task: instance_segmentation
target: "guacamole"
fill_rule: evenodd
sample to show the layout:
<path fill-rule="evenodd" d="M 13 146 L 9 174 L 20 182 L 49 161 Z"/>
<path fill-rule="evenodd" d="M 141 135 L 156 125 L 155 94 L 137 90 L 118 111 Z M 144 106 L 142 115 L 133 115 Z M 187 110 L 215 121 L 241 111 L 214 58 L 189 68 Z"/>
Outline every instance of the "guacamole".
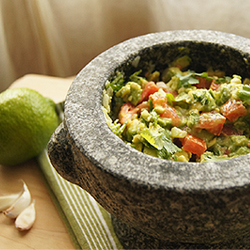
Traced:
<path fill-rule="evenodd" d="M 223 160 L 250 153 L 250 79 L 242 79 L 240 75 L 225 76 L 224 72 L 209 70 L 205 72 L 197 72 L 190 70 L 184 70 L 180 63 L 169 67 L 161 72 L 156 71 L 143 74 L 139 70 L 127 78 L 123 72 L 118 72 L 112 81 L 107 81 L 103 94 L 103 109 L 107 123 L 112 131 L 130 146 L 146 154 L 164 159 L 185 162 L 202 162 Z"/>

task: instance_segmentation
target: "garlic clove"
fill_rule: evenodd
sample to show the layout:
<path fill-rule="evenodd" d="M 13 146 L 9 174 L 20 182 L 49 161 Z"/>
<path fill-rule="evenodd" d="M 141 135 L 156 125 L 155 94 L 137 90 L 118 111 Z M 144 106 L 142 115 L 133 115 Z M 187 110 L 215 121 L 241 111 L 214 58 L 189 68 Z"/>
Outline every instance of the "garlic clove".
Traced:
<path fill-rule="evenodd" d="M 12 218 L 16 218 L 26 207 L 28 207 L 31 201 L 31 195 L 27 186 L 23 180 L 23 191 L 21 195 L 19 197 L 8 209 L 4 211 L 4 214 L 8 217 Z"/>
<path fill-rule="evenodd" d="M 35 205 L 35 200 L 33 200 L 33 202 L 20 213 L 17 217 L 15 221 L 15 227 L 20 230 L 22 231 L 24 230 L 28 230 L 32 227 L 34 223 L 36 218 Z"/>
<path fill-rule="evenodd" d="M 3 196 L 0 197 L 0 212 L 1 212 L 7 209 L 8 208 L 20 197 L 21 193 L 14 193 L 16 194 L 12 194 Z"/>

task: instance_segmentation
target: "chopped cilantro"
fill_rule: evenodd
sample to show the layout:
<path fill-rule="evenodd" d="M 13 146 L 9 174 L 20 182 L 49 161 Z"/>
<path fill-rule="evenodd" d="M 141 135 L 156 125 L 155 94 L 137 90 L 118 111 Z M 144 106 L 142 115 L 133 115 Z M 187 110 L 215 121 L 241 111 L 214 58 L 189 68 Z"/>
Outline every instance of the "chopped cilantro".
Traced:
<path fill-rule="evenodd" d="M 216 106 L 215 100 L 208 90 L 206 89 L 196 89 L 196 90 L 192 92 L 193 97 L 195 102 L 197 102 L 201 104 L 202 106 L 202 110 L 205 111 L 209 111 L 215 108 Z"/>
<path fill-rule="evenodd" d="M 199 80 L 198 79 L 194 77 L 194 73 L 190 71 L 189 72 L 186 76 L 185 74 L 184 76 L 178 73 L 176 76 L 179 77 L 181 86 L 188 87 L 186 86 L 197 84 L 199 83 Z"/>
<path fill-rule="evenodd" d="M 146 128 L 141 133 L 141 135 L 146 141 L 148 143 L 156 149 L 159 151 L 157 153 L 158 157 L 165 159 L 169 159 L 174 153 L 181 151 L 179 147 L 173 143 L 169 136 L 169 132 L 170 131 L 166 130 L 160 133 L 155 130 Z"/>
<path fill-rule="evenodd" d="M 179 152 L 182 150 L 176 145 L 173 142 L 169 137 L 166 129 L 165 132 L 162 133 L 162 139 L 164 143 L 164 145 L 162 149 L 158 151 L 158 157 L 165 159 L 169 159 L 174 153 Z"/>
<path fill-rule="evenodd" d="M 151 112 L 153 109 L 153 100 L 151 99 L 148 100 L 149 106 L 149 111 Z"/>
<path fill-rule="evenodd" d="M 159 150 L 163 148 L 164 144 L 163 140 L 162 139 L 162 134 L 157 131 L 158 130 L 153 129 L 145 128 L 140 134 L 150 145 Z"/>
<path fill-rule="evenodd" d="M 136 72 L 129 77 L 130 80 L 134 82 L 140 84 L 138 85 L 143 85 L 143 82 L 144 84 L 147 80 L 143 77 L 138 75 L 140 75 L 142 71 L 143 70 L 140 70 Z"/>
<path fill-rule="evenodd" d="M 206 80 L 211 80 L 212 82 L 213 78 L 214 77 L 210 77 L 207 72 L 204 72 L 200 73 L 194 73 L 194 75 L 202 77 L 208 79 Z"/>
<path fill-rule="evenodd" d="M 199 115 L 198 113 L 192 112 L 189 117 L 187 121 L 187 126 L 191 128 L 198 123 L 199 119 Z"/>
<path fill-rule="evenodd" d="M 124 131 L 126 127 L 126 123 L 125 123 L 122 125 L 120 124 L 118 119 L 116 119 L 110 127 L 113 132 L 118 136 L 121 137 L 121 136 Z"/>
<path fill-rule="evenodd" d="M 199 83 L 199 81 L 195 76 L 203 77 L 204 78 L 210 81 L 214 80 L 213 79 L 213 77 L 210 77 L 207 72 L 197 73 L 190 71 L 189 70 L 187 75 L 182 75 L 178 73 L 178 75 L 176 76 L 178 76 L 180 80 L 181 86 L 187 87 L 191 85 L 194 85 Z"/>
<path fill-rule="evenodd" d="M 125 74 L 121 72 L 117 72 L 117 74 L 115 78 L 114 78 L 110 84 L 110 85 L 115 93 L 119 91 L 124 85 L 125 80 L 124 75 Z"/>
<path fill-rule="evenodd" d="M 219 161 L 227 159 L 231 159 L 229 157 L 225 155 L 219 156 L 215 155 L 211 152 L 207 152 L 201 155 L 201 159 L 200 162 L 212 162 Z"/>
<path fill-rule="evenodd" d="M 225 83 L 229 83 L 230 82 L 232 78 L 228 76 L 226 76 L 221 78 L 215 79 L 215 83 L 220 84 Z"/>

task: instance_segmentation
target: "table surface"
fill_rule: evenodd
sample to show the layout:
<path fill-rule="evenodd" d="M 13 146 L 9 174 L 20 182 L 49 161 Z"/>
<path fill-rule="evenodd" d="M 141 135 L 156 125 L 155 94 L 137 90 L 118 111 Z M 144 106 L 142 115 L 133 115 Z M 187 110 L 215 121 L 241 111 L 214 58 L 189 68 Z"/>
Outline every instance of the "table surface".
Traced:
<path fill-rule="evenodd" d="M 8 218 L 1 213 L 0 216 L 0 249 L 74 249 L 74 246 L 65 226 L 56 208 L 51 199 L 42 173 L 34 158 L 23 164 L 9 167 L 0 165 L 0 195 L 9 194 L 15 192 L 19 192 L 22 188 L 22 184 L 21 179 L 25 181 L 31 193 L 32 198 L 35 199 L 37 217 L 34 225 L 29 231 L 21 232 L 15 228 L 13 219 Z M 34 89 L 57 102 L 63 101 L 74 78 L 60 78 L 31 74 L 33 75 L 27 75 L 19 79 L 12 84 L 10 88 L 22 87 L 26 87 Z"/>

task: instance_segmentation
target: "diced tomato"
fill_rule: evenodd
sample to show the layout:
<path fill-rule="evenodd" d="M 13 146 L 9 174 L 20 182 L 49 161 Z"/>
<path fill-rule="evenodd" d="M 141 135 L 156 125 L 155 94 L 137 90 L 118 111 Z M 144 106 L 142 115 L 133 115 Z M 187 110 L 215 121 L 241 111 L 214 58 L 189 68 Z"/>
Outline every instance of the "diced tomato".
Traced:
<path fill-rule="evenodd" d="M 224 155 L 228 155 L 232 152 L 230 151 L 232 150 L 226 149 L 224 153 Z"/>
<path fill-rule="evenodd" d="M 224 117 L 225 116 L 230 122 L 237 120 L 239 117 L 247 115 L 247 110 L 244 106 L 242 102 L 243 101 L 232 99 L 231 99 L 228 101 L 223 105 L 222 105 L 220 110 Z"/>
<path fill-rule="evenodd" d="M 210 89 L 214 90 L 213 91 L 217 90 L 220 86 L 220 84 L 216 83 L 215 80 L 213 80 L 210 86 Z"/>
<path fill-rule="evenodd" d="M 198 128 L 205 129 L 209 131 L 211 133 L 215 135 L 220 135 L 221 132 L 223 127 L 226 120 L 226 118 L 222 115 L 220 113 L 214 112 L 205 112 L 200 115 L 198 124 L 195 126 Z"/>
<path fill-rule="evenodd" d="M 159 88 L 153 81 L 149 81 L 151 82 L 148 82 L 142 92 L 141 97 L 139 103 L 141 103 L 143 101 L 148 100 L 149 96 L 154 93 L 158 91 L 159 89 Z"/>
<path fill-rule="evenodd" d="M 133 118 L 133 116 L 140 110 L 136 107 L 135 107 L 130 103 L 125 103 L 121 108 L 118 116 L 120 123 L 123 124 L 128 120 Z"/>
<path fill-rule="evenodd" d="M 183 66 L 179 64 L 176 64 L 176 67 L 180 69 L 181 71 L 183 67 Z"/>
<path fill-rule="evenodd" d="M 195 85 L 197 88 L 204 88 L 209 89 L 211 84 L 211 80 L 206 79 L 205 77 L 197 76 L 196 77 L 199 81 L 199 83 Z"/>
<path fill-rule="evenodd" d="M 206 151 L 207 148 L 206 143 L 205 141 L 197 137 L 190 134 L 187 134 L 182 141 L 183 149 L 184 150 L 190 152 L 199 156 Z"/>
<path fill-rule="evenodd" d="M 165 118 L 170 118 L 172 121 L 172 125 L 175 126 L 179 126 L 181 124 L 181 120 L 177 113 L 175 109 L 167 104 L 166 104 L 162 107 L 164 107 L 164 112 L 160 114 L 160 117 Z"/>
<path fill-rule="evenodd" d="M 181 120 L 176 111 L 174 108 L 167 104 L 167 99 L 165 94 L 163 95 L 159 91 L 150 96 L 149 98 L 152 99 L 154 108 L 158 105 L 163 107 L 164 111 L 160 114 L 160 117 L 165 118 L 170 118 L 172 121 L 172 125 L 174 126 L 178 126 L 181 124 Z"/>
<path fill-rule="evenodd" d="M 128 120 L 133 118 L 135 114 L 139 112 L 143 109 L 145 109 L 149 110 L 149 103 L 145 101 L 136 106 L 136 107 L 132 105 L 132 104 L 128 102 L 124 104 L 123 105 L 120 110 L 118 117 L 121 124 L 123 124 Z"/>

